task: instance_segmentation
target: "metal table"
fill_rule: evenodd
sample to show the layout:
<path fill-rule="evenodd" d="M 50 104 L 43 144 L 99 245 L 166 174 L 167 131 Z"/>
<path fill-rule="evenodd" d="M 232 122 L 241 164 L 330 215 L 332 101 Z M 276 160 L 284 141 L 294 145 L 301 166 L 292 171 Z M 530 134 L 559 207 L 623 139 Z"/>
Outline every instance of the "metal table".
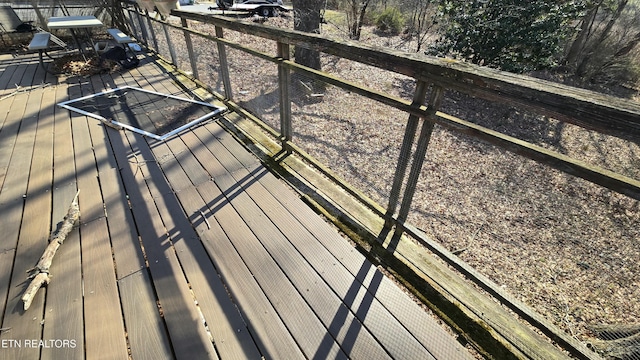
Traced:
<path fill-rule="evenodd" d="M 48 30 L 62 29 L 66 29 L 70 30 L 73 38 L 81 54 L 84 56 L 83 48 L 75 33 L 75 29 L 84 29 L 93 48 L 94 44 L 90 34 L 88 30 L 91 28 L 102 27 L 103 23 L 94 16 L 64 16 L 60 17 L 50 17 L 47 24 Z"/>

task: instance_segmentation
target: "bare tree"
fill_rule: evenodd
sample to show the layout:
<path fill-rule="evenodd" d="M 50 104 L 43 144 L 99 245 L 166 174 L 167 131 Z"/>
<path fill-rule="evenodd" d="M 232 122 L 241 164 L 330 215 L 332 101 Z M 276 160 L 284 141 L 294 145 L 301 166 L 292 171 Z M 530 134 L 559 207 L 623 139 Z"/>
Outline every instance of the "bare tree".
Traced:
<path fill-rule="evenodd" d="M 407 24 L 407 31 L 409 32 L 409 36 L 416 40 L 416 52 L 420 52 L 428 37 L 430 31 L 434 25 L 433 16 L 434 12 L 433 5 L 434 1 L 428 0 L 405 0 L 403 3 L 403 8 L 408 8 L 410 16 L 409 16 Z"/>
<path fill-rule="evenodd" d="M 576 69 L 576 74 L 583 77 L 586 73 L 587 66 L 594 55 L 603 44 L 606 39 L 610 36 L 613 29 L 628 4 L 629 0 L 617 0 L 606 24 L 602 30 L 592 43 L 589 51 L 583 56 Z"/>
<path fill-rule="evenodd" d="M 349 33 L 349 38 L 353 40 L 359 40 L 361 35 L 361 30 L 364 23 L 366 13 L 367 9 L 371 2 L 371 0 L 345 0 L 345 10 L 346 14 Z"/>

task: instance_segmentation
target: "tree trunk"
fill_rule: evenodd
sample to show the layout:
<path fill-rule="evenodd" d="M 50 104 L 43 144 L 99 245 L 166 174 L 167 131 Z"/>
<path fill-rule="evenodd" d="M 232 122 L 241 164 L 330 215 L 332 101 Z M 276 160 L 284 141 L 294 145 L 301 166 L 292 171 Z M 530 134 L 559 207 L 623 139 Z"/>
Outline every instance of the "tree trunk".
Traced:
<path fill-rule="evenodd" d="M 356 38 L 353 40 L 359 40 L 361 35 L 361 31 L 364 21 L 365 14 L 369 3 L 369 0 L 367 0 L 362 3 L 357 23 Z"/>
<path fill-rule="evenodd" d="M 316 0 L 293 0 L 294 14 L 294 30 L 317 34 L 320 34 L 320 27 L 322 3 Z M 319 52 L 298 46 L 295 47 L 294 55 L 295 61 L 300 64 L 317 70 L 321 70 L 320 57 Z"/>

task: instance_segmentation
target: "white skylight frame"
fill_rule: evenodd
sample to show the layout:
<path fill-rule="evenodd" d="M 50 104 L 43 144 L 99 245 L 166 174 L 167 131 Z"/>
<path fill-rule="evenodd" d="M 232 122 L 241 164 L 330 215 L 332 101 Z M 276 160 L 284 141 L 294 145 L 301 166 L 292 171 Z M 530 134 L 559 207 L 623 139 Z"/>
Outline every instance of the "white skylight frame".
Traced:
<path fill-rule="evenodd" d="M 70 100 L 58 103 L 57 105 L 72 111 L 94 118 L 112 126 L 124 128 L 129 130 L 152 138 L 158 140 L 163 141 L 199 123 L 212 118 L 224 112 L 228 109 L 223 106 L 218 106 L 208 103 L 190 99 L 130 86 L 124 86 L 107 90 L 102 92 L 93 94 Z M 139 128 L 110 119 L 107 119 L 100 115 L 83 110 L 72 106 L 70 104 L 95 97 L 107 95 L 121 90 L 129 90 L 140 91 L 151 94 L 196 104 L 208 107 L 213 109 L 213 111 L 205 115 L 179 127 L 163 135 L 158 135 Z"/>

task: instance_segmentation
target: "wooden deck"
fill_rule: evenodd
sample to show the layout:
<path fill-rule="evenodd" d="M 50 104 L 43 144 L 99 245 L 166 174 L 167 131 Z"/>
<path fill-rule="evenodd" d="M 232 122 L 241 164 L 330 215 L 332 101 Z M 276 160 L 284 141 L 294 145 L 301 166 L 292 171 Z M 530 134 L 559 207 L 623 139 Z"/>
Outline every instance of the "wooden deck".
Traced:
<path fill-rule="evenodd" d="M 163 143 L 131 132 L 111 129 L 90 118 L 55 106 L 59 102 L 127 84 L 174 95 L 186 95 L 173 78 L 148 56 L 138 68 L 117 74 L 87 77 L 57 78 L 38 68 L 36 56 L 25 55 L 17 58 L 0 54 L 0 350 L 0 359 L 148 359 L 263 358 L 458 359 L 471 358 L 468 352 L 430 316 L 272 174 L 215 121 L 209 121 Z M 81 220 L 54 257 L 49 287 L 40 290 L 29 310 L 23 311 L 21 297 L 27 284 L 26 271 L 35 265 L 47 243 L 48 235 L 58 226 L 78 188 Z"/>

